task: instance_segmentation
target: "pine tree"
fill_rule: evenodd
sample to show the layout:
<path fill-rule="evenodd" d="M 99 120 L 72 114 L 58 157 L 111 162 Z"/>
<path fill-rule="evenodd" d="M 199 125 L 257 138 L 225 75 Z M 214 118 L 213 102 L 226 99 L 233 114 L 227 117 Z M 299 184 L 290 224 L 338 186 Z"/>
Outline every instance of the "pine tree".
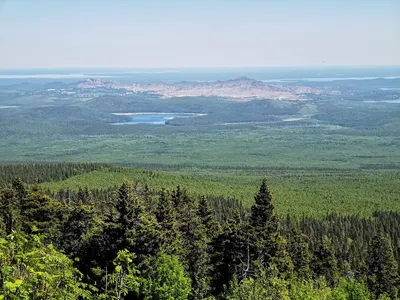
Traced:
<path fill-rule="evenodd" d="M 176 211 L 173 205 L 172 199 L 166 195 L 163 189 L 160 194 L 156 212 L 155 212 L 157 221 L 161 227 L 161 234 L 160 239 L 161 247 L 161 251 L 167 253 L 165 254 L 182 256 L 184 251 L 182 248 L 182 238 L 181 234 L 179 230 L 179 226 L 176 215 Z"/>
<path fill-rule="evenodd" d="M 20 206 L 16 197 L 13 189 L 6 188 L 0 191 L 0 209 L 1 215 L 4 225 L 4 230 L 6 235 L 10 235 L 14 231 L 18 230 L 20 226 Z"/>
<path fill-rule="evenodd" d="M 277 255 L 279 236 L 279 225 L 277 216 L 275 214 L 275 209 L 272 200 L 272 196 L 268 188 L 266 179 L 264 177 L 258 193 L 255 197 L 255 204 L 251 207 L 250 224 L 249 223 L 248 237 L 250 245 L 250 260 L 254 262 L 258 261 L 266 270 L 273 257 Z"/>
<path fill-rule="evenodd" d="M 202 223 L 204 226 L 208 237 L 211 239 L 219 234 L 220 228 L 220 226 L 214 215 L 209 202 L 203 195 L 200 199 L 198 209 L 198 214 Z"/>
<path fill-rule="evenodd" d="M 319 248 L 315 254 L 314 259 L 312 266 L 316 275 L 325 277 L 326 280 L 329 285 L 333 286 L 337 280 L 338 276 L 338 272 L 337 261 L 331 240 L 326 236 L 324 236 L 319 246 Z"/>
<path fill-rule="evenodd" d="M 109 268 L 112 268 L 112 260 L 116 255 L 118 251 L 126 249 L 130 250 L 134 242 L 133 238 L 134 230 L 137 225 L 136 221 L 139 213 L 141 213 L 144 209 L 141 203 L 134 197 L 131 183 L 125 180 L 117 192 L 115 201 L 113 206 L 110 206 L 110 210 L 105 219 L 103 232 L 104 237 L 98 241 L 99 247 L 103 247 L 104 251 L 103 255 L 105 256 L 102 260 L 106 262 Z"/>
<path fill-rule="evenodd" d="M 284 279 L 288 279 L 292 277 L 294 268 L 293 263 L 290 256 L 288 252 L 288 248 L 286 239 L 282 236 L 278 235 L 275 242 L 276 242 L 276 247 L 274 255 L 271 260 L 271 263 L 276 267 L 279 272 L 279 276 Z"/>
<path fill-rule="evenodd" d="M 197 211 L 199 210 L 197 201 L 188 197 L 188 196 L 183 190 L 180 197 L 180 205 L 177 207 L 179 219 L 179 229 L 183 239 L 184 259 L 188 267 L 188 272 L 192 280 L 193 298 L 196 299 L 203 299 L 207 296 L 209 288 L 209 279 L 210 266 L 209 262 L 210 258 L 207 251 L 210 241 L 205 227 L 202 223 Z"/>
<path fill-rule="evenodd" d="M 121 227 L 121 228 L 125 233 L 129 230 L 133 228 L 134 224 L 133 225 L 134 220 L 138 215 L 144 211 L 144 205 L 140 199 L 134 195 L 132 185 L 129 181 L 125 181 L 118 190 L 117 195 L 117 199 L 115 207 L 118 213 L 118 218 L 117 222 Z"/>
<path fill-rule="evenodd" d="M 83 189 L 79 188 L 79 190 L 77 194 L 77 199 L 79 204 L 89 205 L 93 205 L 92 199 L 89 191 L 87 187 L 86 187 Z"/>
<path fill-rule="evenodd" d="M 211 256 L 212 274 L 212 295 L 219 295 L 228 285 L 234 276 L 240 277 L 240 280 L 255 273 L 251 273 L 250 267 L 251 263 L 249 255 L 249 245 L 247 237 L 245 233 L 246 228 L 238 214 L 236 217 L 227 221 L 224 225 L 222 232 L 212 240 L 212 246 L 214 250 Z"/>
<path fill-rule="evenodd" d="M 178 208 L 180 206 L 181 202 L 182 198 L 181 200 L 182 195 L 181 190 L 179 184 L 176 189 L 172 193 L 172 197 L 173 203 L 175 208 Z"/>
<path fill-rule="evenodd" d="M 143 201 L 134 194 L 131 183 L 125 180 L 118 190 L 116 195 L 116 199 L 114 207 L 107 216 L 104 223 L 103 236 L 97 237 L 96 243 L 100 249 L 104 249 L 99 267 L 103 270 L 107 267 L 108 269 L 112 269 L 112 260 L 120 250 L 126 249 L 130 252 L 135 254 L 136 260 L 135 262 L 138 268 L 144 268 L 148 262 L 148 258 L 157 254 L 160 248 L 160 226 L 155 217 L 147 213 Z"/>
<path fill-rule="evenodd" d="M 12 182 L 11 187 L 3 189 L 0 193 L 0 197 L 1 203 L 0 202 L 1 215 L 4 225 L 4 230 L 6 235 L 10 234 L 14 231 L 19 230 L 21 226 L 21 206 L 22 202 L 26 197 L 28 193 L 22 181 L 18 176 Z"/>
<path fill-rule="evenodd" d="M 302 234 L 298 228 L 294 227 L 291 234 L 289 242 L 289 252 L 293 263 L 294 269 L 299 277 L 306 279 L 311 279 L 312 276 L 310 267 L 311 257 L 311 253 L 310 253 L 306 235 Z"/>
<path fill-rule="evenodd" d="M 372 240 L 371 244 L 369 246 L 369 250 L 367 263 L 368 267 L 368 272 L 367 279 L 369 288 L 375 293 L 377 297 L 382 294 L 385 294 L 393 299 L 396 299 L 398 294 L 399 279 L 398 268 L 398 264 L 395 260 L 391 241 L 389 237 L 382 232 L 378 232 Z"/>
<path fill-rule="evenodd" d="M 48 232 L 51 228 L 51 227 L 59 224 L 59 222 L 55 222 L 56 213 L 59 209 L 59 205 L 52 199 L 46 195 L 44 195 L 39 189 L 35 188 L 31 192 L 26 195 L 21 201 L 21 214 L 22 228 L 25 232 L 30 233 L 34 230 L 37 232 Z"/>
<path fill-rule="evenodd" d="M 60 246 L 65 252 L 70 254 L 72 258 L 79 257 L 82 251 L 82 245 L 86 240 L 88 235 L 97 224 L 97 217 L 96 219 L 94 208 L 91 206 L 79 204 L 72 208 L 66 217 L 66 219 L 61 228 L 61 233 Z"/>
<path fill-rule="evenodd" d="M 166 194 L 164 189 L 160 193 L 158 204 L 155 214 L 158 222 L 159 222 L 164 229 L 168 230 L 172 230 L 176 222 L 176 214 L 175 209 L 174 209 L 172 200 Z"/>
<path fill-rule="evenodd" d="M 15 193 L 16 198 L 18 199 L 19 203 L 27 196 L 27 191 L 22 181 L 19 177 L 16 177 L 13 181 L 11 186 L 13 190 Z"/>

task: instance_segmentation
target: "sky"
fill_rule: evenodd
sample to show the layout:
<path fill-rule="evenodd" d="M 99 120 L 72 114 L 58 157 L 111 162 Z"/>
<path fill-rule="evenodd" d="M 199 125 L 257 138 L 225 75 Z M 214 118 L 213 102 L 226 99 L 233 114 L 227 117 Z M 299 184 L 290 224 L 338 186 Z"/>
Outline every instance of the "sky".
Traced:
<path fill-rule="evenodd" d="M 344 66 L 400 66 L 400 0 L 162 0 L 0 0 L 0 68 L 170 68 L 217 67 Z"/>

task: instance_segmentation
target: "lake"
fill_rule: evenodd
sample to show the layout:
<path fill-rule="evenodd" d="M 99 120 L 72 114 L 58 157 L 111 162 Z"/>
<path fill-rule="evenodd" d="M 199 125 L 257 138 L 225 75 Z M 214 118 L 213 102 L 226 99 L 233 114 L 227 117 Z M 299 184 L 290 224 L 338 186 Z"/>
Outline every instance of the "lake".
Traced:
<path fill-rule="evenodd" d="M 199 116 L 203 116 L 206 114 L 188 113 L 153 113 L 147 112 L 145 113 L 113 113 L 114 115 L 125 116 L 129 116 L 130 120 L 128 121 L 124 121 L 111 124 L 113 125 L 123 125 L 142 124 L 165 125 L 166 121 L 176 118 L 182 118 Z"/>

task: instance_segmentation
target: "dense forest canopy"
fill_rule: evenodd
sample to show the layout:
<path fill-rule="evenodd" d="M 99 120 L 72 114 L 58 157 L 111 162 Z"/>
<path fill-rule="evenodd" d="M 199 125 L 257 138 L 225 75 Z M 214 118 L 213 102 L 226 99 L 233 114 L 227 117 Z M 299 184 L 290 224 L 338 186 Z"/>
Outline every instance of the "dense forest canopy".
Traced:
<path fill-rule="evenodd" d="M 25 177 L 30 184 L 25 184 L 18 177 L 3 186 L 0 194 L 1 206 L 0 270 L 2 299 L 393 299 L 398 298 L 400 252 L 399 241 L 400 214 L 395 212 L 376 212 L 371 219 L 353 215 L 342 216 L 332 214 L 320 219 L 277 214 L 267 178 L 262 181 L 250 207 L 243 207 L 234 199 L 215 197 L 202 197 L 189 195 L 184 187 L 178 186 L 172 190 L 162 189 L 154 191 L 125 180 L 108 196 L 100 196 L 99 191 L 82 188 L 76 193 L 60 192 L 57 197 L 48 194 L 34 183 L 60 177 L 59 172 L 49 172 L 49 165 L 43 165 L 43 175 Z M 52 166 L 68 175 L 78 166 L 74 165 Z M 101 167 L 96 165 L 80 165 L 89 170 Z"/>
<path fill-rule="evenodd" d="M 392 69 L 354 69 L 339 69 L 321 70 L 290 70 L 281 75 L 295 80 L 270 82 L 272 73 L 265 69 L 204 74 L 185 72 L 158 74 L 123 73 L 103 75 L 118 77 L 122 82 L 97 78 L 67 79 L 60 81 L 32 77 L 25 82 L 15 79 L 0 78 L 0 263 L 0 299 L 200 299 L 217 300 L 278 299 L 319 300 L 398 299 L 400 250 L 400 200 L 399 80 Z M 235 72 L 245 72 L 247 77 L 231 78 Z M 370 73 L 383 78 L 368 78 Z M 161 89 L 158 94 L 150 89 Z"/>

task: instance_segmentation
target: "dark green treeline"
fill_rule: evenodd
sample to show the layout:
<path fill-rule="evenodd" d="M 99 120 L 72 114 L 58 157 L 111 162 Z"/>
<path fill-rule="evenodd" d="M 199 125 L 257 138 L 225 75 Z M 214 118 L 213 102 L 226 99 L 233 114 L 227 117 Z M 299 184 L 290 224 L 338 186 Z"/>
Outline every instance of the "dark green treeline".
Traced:
<path fill-rule="evenodd" d="M 50 195 L 34 186 L 24 184 L 18 177 L 0 191 L 0 259 L 0 290 L 4 299 L 304 299 L 397 299 L 399 283 L 399 236 L 400 214 L 393 212 L 378 212 L 370 219 L 353 216 L 330 215 L 321 220 L 309 218 L 281 218 L 275 214 L 274 201 L 264 178 L 254 198 L 254 204 L 249 211 L 233 199 L 218 197 L 191 198 L 179 185 L 174 191 L 163 190 L 155 192 L 127 181 L 123 182 L 117 190 L 93 191 L 82 189 L 76 193 L 61 191 L 56 195 Z"/>

